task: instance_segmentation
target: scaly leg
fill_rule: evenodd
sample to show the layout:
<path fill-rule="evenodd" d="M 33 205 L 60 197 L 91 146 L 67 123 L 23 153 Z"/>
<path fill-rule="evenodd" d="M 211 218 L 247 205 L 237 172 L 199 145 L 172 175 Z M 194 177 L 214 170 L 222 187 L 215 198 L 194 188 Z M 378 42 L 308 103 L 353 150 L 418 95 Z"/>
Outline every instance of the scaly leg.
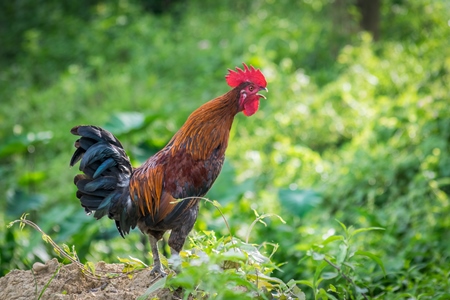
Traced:
<path fill-rule="evenodd" d="M 164 277 L 167 275 L 165 272 L 161 263 L 159 254 L 158 249 L 158 243 L 157 245 L 158 240 L 154 237 L 155 236 L 149 235 L 149 239 L 151 247 L 154 262 L 154 266 L 151 272 L 152 275 L 156 274 L 160 274 L 163 278 Z"/>

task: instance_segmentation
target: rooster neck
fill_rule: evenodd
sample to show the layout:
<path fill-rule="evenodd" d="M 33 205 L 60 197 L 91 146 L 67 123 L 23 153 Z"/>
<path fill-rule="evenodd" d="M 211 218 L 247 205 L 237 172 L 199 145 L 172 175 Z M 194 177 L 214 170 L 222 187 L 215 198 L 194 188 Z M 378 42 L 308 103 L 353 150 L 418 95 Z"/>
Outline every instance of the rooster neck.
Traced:
<path fill-rule="evenodd" d="M 193 112 L 188 118 L 186 122 L 174 136 L 168 145 L 171 149 L 172 154 L 183 149 L 192 156 L 195 160 L 206 160 L 214 151 L 216 155 L 223 156 L 228 144 L 229 133 L 235 116 L 239 112 L 238 103 L 239 94 L 235 89 L 206 103 Z"/>

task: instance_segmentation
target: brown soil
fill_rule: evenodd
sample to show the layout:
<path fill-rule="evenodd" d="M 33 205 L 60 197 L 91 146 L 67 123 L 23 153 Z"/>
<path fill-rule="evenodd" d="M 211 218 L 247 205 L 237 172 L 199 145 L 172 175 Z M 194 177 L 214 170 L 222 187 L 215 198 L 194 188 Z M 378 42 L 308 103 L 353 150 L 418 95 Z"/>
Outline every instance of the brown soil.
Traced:
<path fill-rule="evenodd" d="M 99 300 L 110 299 L 118 299 L 133 300 L 144 294 L 149 287 L 160 278 L 151 274 L 149 269 L 145 269 L 133 274 L 131 279 L 127 276 L 121 276 L 113 278 L 95 279 L 83 273 L 81 269 L 75 264 L 64 265 L 59 263 L 55 258 L 44 264 L 38 263 L 34 264 L 33 269 L 28 271 L 18 270 L 13 270 L 5 276 L 0 279 L 0 299 L 21 300 L 37 299 L 54 300 L 70 300 L 93 299 Z M 98 262 L 95 268 L 97 274 L 121 274 L 123 269 L 123 264 L 107 264 L 103 262 Z M 179 299 L 179 297 L 171 292 L 167 289 L 161 289 L 152 294 L 147 299 Z M 39 295 L 45 289 L 42 296 Z"/>

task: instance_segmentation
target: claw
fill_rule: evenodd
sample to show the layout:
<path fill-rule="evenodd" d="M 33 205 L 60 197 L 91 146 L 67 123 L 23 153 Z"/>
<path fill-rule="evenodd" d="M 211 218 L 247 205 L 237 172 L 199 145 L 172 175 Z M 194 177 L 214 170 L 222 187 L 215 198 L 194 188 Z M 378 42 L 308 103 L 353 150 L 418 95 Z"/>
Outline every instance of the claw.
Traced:
<path fill-rule="evenodd" d="M 154 266 L 150 273 L 152 275 L 159 275 L 162 277 L 168 276 L 167 275 L 166 271 L 165 273 L 161 262 L 160 257 L 158 251 L 157 239 L 153 236 L 149 234 L 149 239 L 152 251 L 152 253 L 154 261 Z"/>
<path fill-rule="evenodd" d="M 167 274 L 164 270 L 161 264 L 155 264 L 153 268 L 150 273 L 152 275 L 157 275 L 155 276 L 160 275 L 162 277 L 168 276 L 167 275 Z"/>

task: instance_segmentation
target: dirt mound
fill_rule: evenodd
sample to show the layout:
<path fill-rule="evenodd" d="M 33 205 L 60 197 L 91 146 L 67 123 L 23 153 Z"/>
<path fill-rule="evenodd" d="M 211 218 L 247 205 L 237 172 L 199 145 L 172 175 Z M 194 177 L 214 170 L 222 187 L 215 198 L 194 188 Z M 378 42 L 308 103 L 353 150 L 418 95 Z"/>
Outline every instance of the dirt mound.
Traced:
<path fill-rule="evenodd" d="M 150 269 L 145 269 L 133 274 L 131 279 L 127 276 L 121 276 L 99 280 L 86 276 L 76 264 L 62 265 L 54 258 L 45 264 L 37 263 L 33 265 L 33 269 L 28 271 L 18 270 L 13 270 L 5 276 L 0 279 L 0 299 L 15 299 L 17 300 L 34 299 L 58 300 L 63 299 L 71 300 L 92 299 L 100 300 L 107 299 L 135 299 L 145 293 L 149 286 L 151 286 L 158 278 L 150 274 Z M 124 264 L 107 264 L 103 262 L 99 262 L 95 267 L 96 272 L 104 274 L 121 274 Z M 179 298 L 166 289 L 162 289 L 152 294 L 149 298 L 154 297 L 161 299 L 175 299 Z"/>

